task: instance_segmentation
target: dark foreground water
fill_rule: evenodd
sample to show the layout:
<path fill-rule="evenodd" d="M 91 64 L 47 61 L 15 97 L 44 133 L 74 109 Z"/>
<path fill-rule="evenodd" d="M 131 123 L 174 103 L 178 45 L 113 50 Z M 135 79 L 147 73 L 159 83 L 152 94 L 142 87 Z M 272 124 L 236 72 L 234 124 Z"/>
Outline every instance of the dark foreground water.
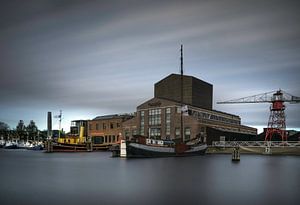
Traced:
<path fill-rule="evenodd" d="M 109 152 L 80 153 L 53 153 L 49 154 L 35 151 L 7 150 L 0 149 L 0 205 L 14 204 L 18 205 L 29 204 L 53 205 L 58 204 L 71 205 L 84 204 L 88 205 L 95 204 L 120 204 L 124 205 L 131 204 L 216 204 L 220 205 L 227 204 L 251 205 L 266 204 L 285 204 L 289 205 L 300 204 L 300 157 L 292 156 L 270 156 L 242 155 L 240 163 L 231 163 L 231 155 L 210 155 L 182 158 L 132 159 L 111 158 Z"/>

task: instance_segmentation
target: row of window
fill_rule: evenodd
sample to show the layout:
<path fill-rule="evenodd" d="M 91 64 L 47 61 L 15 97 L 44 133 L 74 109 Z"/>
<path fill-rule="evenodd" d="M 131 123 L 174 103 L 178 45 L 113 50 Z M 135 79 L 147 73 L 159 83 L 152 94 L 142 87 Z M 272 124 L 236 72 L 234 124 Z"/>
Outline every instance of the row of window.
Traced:
<path fill-rule="evenodd" d="M 161 109 L 153 109 L 149 110 L 149 125 L 160 125 L 161 123 Z"/>
<path fill-rule="evenodd" d="M 144 124 L 145 120 L 144 111 L 141 111 L 140 114 L 141 115 L 140 119 L 140 123 L 141 127 L 140 130 L 140 134 L 142 135 L 146 134 L 143 132 L 145 132 L 144 128 Z"/>
<path fill-rule="evenodd" d="M 149 129 L 150 133 L 150 137 L 154 139 L 161 139 L 161 128 L 151 128 Z M 191 136 L 191 131 L 190 127 L 185 127 L 184 132 L 184 140 L 189 140 Z M 175 128 L 175 138 L 179 139 L 181 134 L 180 132 L 180 128 Z M 170 135 L 166 135 L 166 138 L 169 139 L 170 139 Z"/>
<path fill-rule="evenodd" d="M 170 134 L 171 128 L 171 108 L 166 108 L 166 114 L 165 116 L 166 120 L 165 118 L 166 125 L 166 129 L 165 133 L 166 131 L 166 136 L 169 137 L 171 133 Z"/>
<path fill-rule="evenodd" d="M 236 125 L 240 124 L 240 121 L 238 120 L 231 119 L 216 115 L 208 113 L 197 111 L 192 111 L 192 115 L 197 118 L 200 119 L 207 119 L 211 120 L 220 121 L 224 123 L 232 124 L 236 124 Z"/>
<path fill-rule="evenodd" d="M 110 143 L 115 142 L 119 140 L 119 136 L 111 135 L 107 135 L 103 137 L 104 143 Z"/>
<path fill-rule="evenodd" d="M 110 129 L 118 128 L 122 127 L 120 125 L 120 123 L 107 123 L 109 124 L 103 123 L 96 123 L 95 125 L 95 129 L 93 125 L 94 124 L 89 124 L 89 130 L 95 130 L 93 129 L 98 130 L 102 130 L 100 129 L 105 130 L 106 130 L 108 125 L 109 125 Z"/>

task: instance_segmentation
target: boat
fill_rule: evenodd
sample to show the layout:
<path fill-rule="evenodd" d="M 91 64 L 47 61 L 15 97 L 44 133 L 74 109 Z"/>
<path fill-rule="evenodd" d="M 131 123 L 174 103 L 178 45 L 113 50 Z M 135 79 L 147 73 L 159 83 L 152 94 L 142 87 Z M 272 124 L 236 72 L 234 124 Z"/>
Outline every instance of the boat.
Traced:
<path fill-rule="evenodd" d="M 0 148 L 3 148 L 5 145 L 5 139 L 4 141 L 3 137 L 1 137 L 0 142 Z"/>
<path fill-rule="evenodd" d="M 43 150 L 44 149 L 44 145 L 43 142 L 35 142 L 27 144 L 26 149 L 29 150 Z"/>
<path fill-rule="evenodd" d="M 16 141 L 13 141 L 9 140 L 8 142 L 7 140 L 4 146 L 5 149 L 19 149 L 18 144 Z"/>
<path fill-rule="evenodd" d="M 202 155 L 205 154 L 207 148 L 207 144 L 202 143 L 200 139 L 195 139 L 183 142 L 183 112 L 187 112 L 187 106 L 183 104 L 183 54 L 182 56 L 183 49 L 181 44 L 181 94 L 180 92 L 181 100 L 181 114 L 180 139 L 176 139 L 175 141 L 148 138 L 145 136 L 141 136 L 135 137 L 131 140 L 121 139 L 120 144 L 116 145 L 111 148 L 113 158 L 118 156 L 127 158 L 144 157 L 170 157 Z"/>
<path fill-rule="evenodd" d="M 59 136 L 56 142 L 51 142 L 51 146 L 48 146 L 49 142 L 49 140 L 47 143 L 45 147 L 47 147 L 47 152 L 87 152 L 101 150 L 108 150 L 112 144 L 108 143 L 96 142 L 98 140 L 96 140 L 92 137 L 88 137 L 87 134 L 87 121 L 81 120 L 71 121 L 71 132 L 63 137 Z"/>
<path fill-rule="evenodd" d="M 125 140 L 121 140 L 119 147 L 114 145 L 111 149 L 114 157 L 137 158 L 161 157 L 176 157 L 191 156 L 202 155 L 206 153 L 207 145 L 202 143 L 198 140 L 192 143 L 176 143 L 172 141 L 166 140 L 168 141 L 162 140 L 147 139 L 144 137 L 140 136 L 131 141 Z"/>

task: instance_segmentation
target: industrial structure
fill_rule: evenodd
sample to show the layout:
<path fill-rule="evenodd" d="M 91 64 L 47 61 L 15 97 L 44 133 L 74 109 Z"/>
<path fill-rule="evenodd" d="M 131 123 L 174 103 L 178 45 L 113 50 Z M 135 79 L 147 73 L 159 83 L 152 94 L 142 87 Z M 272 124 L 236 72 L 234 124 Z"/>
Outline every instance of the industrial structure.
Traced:
<path fill-rule="evenodd" d="M 271 141 L 273 136 L 277 135 L 281 137 L 282 141 L 287 141 L 286 122 L 286 118 L 285 113 L 284 111 L 286 107 L 284 103 L 284 102 L 295 103 L 299 103 L 300 101 L 300 97 L 297 97 L 285 92 L 281 90 L 277 90 L 279 91 L 274 91 L 256 95 L 251 96 L 232 100 L 220 102 L 216 102 L 219 104 L 224 104 L 247 103 L 271 103 L 270 110 L 270 114 L 267 128 L 265 137 L 265 141 Z"/>
<path fill-rule="evenodd" d="M 202 142 L 210 144 L 214 141 L 219 141 L 221 136 L 225 136 L 226 140 L 250 140 L 257 135 L 257 129 L 250 127 L 241 125 L 241 120 L 239 116 L 234 115 L 218 111 L 212 109 L 213 86 L 210 84 L 192 76 L 183 75 L 183 107 L 180 101 L 180 81 L 181 75 L 175 74 L 171 74 L 154 85 L 154 97 L 138 106 L 135 117 L 123 123 L 123 133 L 126 138 L 132 138 L 136 134 L 150 138 L 157 139 L 179 140 L 181 136 L 180 128 L 182 127 L 184 141 L 188 141 L 193 139 L 200 138 Z M 181 124 L 181 112 L 184 111 L 183 118 L 183 126 Z"/>

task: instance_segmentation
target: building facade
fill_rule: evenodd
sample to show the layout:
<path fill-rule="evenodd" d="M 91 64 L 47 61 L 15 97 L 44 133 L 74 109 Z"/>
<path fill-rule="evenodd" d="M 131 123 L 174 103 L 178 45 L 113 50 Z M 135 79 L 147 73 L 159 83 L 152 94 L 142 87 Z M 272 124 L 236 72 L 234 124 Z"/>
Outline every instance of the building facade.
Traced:
<path fill-rule="evenodd" d="M 193 105 L 197 107 L 208 109 L 212 109 L 213 99 L 213 85 L 192 76 L 188 76 L 184 75 L 182 80 L 183 82 L 183 103 L 186 104 Z M 154 97 L 164 99 L 171 100 L 177 102 L 181 102 L 181 75 L 175 74 L 170 74 L 170 75 L 158 82 L 154 86 Z"/>
<path fill-rule="evenodd" d="M 108 143 L 109 144 L 117 142 L 122 134 L 123 134 L 123 129 L 122 127 L 124 122 L 134 117 L 130 114 L 123 114 L 121 115 L 113 115 L 99 116 L 93 119 L 88 121 L 88 136 L 93 137 L 91 138 L 96 141 L 94 142 L 98 144 L 104 143 Z"/>
<path fill-rule="evenodd" d="M 241 120 L 239 116 L 234 115 L 218 111 L 212 109 L 212 85 L 194 77 L 188 76 L 183 76 L 184 81 L 183 92 L 183 101 L 186 111 L 183 115 L 183 125 L 181 128 L 181 119 L 182 105 L 180 102 L 180 75 L 172 74 L 155 84 L 155 89 L 154 93 L 155 97 L 141 104 L 137 108 L 135 117 L 123 123 L 123 134 L 128 138 L 138 135 L 144 136 L 148 138 L 170 140 L 181 139 L 181 134 L 183 140 L 186 141 L 197 138 L 209 144 L 213 141 L 220 140 L 220 136 L 225 136 L 227 140 L 239 140 L 251 138 L 257 136 L 257 129 L 247 126 L 241 125 Z"/>

